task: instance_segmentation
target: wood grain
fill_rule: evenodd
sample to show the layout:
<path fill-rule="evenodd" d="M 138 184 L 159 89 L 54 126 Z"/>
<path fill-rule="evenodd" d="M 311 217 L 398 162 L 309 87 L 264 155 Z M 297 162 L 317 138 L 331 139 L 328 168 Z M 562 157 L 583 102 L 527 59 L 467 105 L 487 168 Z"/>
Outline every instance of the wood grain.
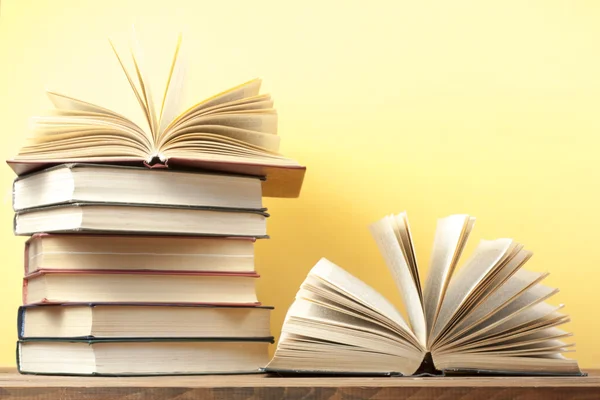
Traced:
<path fill-rule="evenodd" d="M 156 377 L 128 378 L 90 377 L 57 377 L 22 375 L 13 370 L 0 370 L 0 400 L 48 400 L 52 399 L 71 400 L 186 400 L 197 399 L 230 400 L 287 399 L 360 400 L 364 399 L 385 400 L 407 399 L 416 400 L 426 399 L 437 400 L 498 400 L 502 399 L 533 400 L 575 399 L 579 400 L 600 399 L 600 370 L 591 370 L 588 377 L 493 377 L 391 378 L 286 378 L 261 375 Z"/>

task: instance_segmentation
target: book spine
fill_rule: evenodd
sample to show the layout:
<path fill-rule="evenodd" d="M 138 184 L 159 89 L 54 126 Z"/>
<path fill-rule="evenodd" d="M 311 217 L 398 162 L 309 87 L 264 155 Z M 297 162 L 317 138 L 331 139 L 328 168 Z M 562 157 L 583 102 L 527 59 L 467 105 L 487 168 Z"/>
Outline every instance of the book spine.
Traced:
<path fill-rule="evenodd" d="M 143 163 L 144 166 L 150 169 L 168 169 L 168 163 L 166 159 L 163 164 L 158 157 L 153 157 L 152 159 L 148 160 L 144 160 Z M 155 159 L 160 161 L 153 163 Z"/>
<path fill-rule="evenodd" d="M 18 339 L 20 340 L 24 338 L 24 328 L 25 318 L 26 308 L 22 306 L 20 306 L 18 310 L 17 323 L 17 327 Z"/>
<path fill-rule="evenodd" d="M 30 251 L 31 241 L 35 239 L 32 237 L 25 242 L 24 251 L 24 274 L 26 277 L 29 273 L 29 261 Z"/>
<path fill-rule="evenodd" d="M 24 278 L 23 280 L 22 291 L 22 303 L 24 304 L 28 304 L 27 298 L 28 290 L 28 279 Z"/>
<path fill-rule="evenodd" d="M 16 362 L 17 370 L 19 373 L 23 373 L 22 369 L 21 368 L 21 344 L 22 343 L 18 342 L 16 344 Z"/>
<path fill-rule="evenodd" d="M 13 179 L 12 188 L 11 198 L 12 204 L 12 208 L 14 212 L 18 211 L 15 209 L 15 188 L 16 182 L 18 179 L 18 178 L 14 180 Z"/>
<path fill-rule="evenodd" d="M 216 276 L 223 277 L 261 278 L 257 272 L 229 272 L 217 271 L 213 272 L 209 271 L 179 271 L 157 270 L 116 270 L 97 270 L 75 269 L 44 269 L 42 268 L 24 276 L 28 279 L 34 278 L 45 275 L 57 275 L 61 274 L 72 275 L 151 275 L 174 276 L 195 276 L 214 277 Z"/>

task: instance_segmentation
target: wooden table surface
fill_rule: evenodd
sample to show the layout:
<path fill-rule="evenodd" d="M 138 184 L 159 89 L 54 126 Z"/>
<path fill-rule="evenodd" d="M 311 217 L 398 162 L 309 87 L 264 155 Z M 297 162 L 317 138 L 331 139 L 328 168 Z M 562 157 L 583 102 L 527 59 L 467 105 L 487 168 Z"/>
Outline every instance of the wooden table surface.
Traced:
<path fill-rule="evenodd" d="M 69 400 L 141 400 L 242 399 L 248 400 L 265 399 L 347 399 L 358 400 L 362 399 L 465 400 L 535 399 L 539 400 L 600 399 L 600 370 L 588 370 L 588 377 L 494 377 L 394 378 L 285 378 L 263 375 L 159 377 L 118 378 L 100 377 L 58 377 L 22 375 L 13 370 L 0 369 L 0 400 L 48 400 L 52 399 Z"/>

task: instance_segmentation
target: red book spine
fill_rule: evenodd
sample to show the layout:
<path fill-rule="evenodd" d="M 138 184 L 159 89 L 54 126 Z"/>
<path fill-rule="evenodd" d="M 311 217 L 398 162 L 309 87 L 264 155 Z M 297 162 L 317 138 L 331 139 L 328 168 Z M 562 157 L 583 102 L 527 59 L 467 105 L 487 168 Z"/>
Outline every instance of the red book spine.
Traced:
<path fill-rule="evenodd" d="M 83 274 L 88 275 L 112 274 L 117 275 L 167 275 L 190 276 L 231 276 L 253 278 L 260 278 L 259 274 L 255 272 L 220 272 L 192 271 L 176 271 L 146 270 L 142 271 L 138 270 L 86 270 L 44 269 L 40 269 L 32 273 L 25 275 L 25 279 L 29 279 L 48 274 L 56 275 L 60 274 L 75 275 L 79 275 Z"/>
<path fill-rule="evenodd" d="M 24 249 L 24 274 L 25 276 L 29 274 L 29 257 L 30 243 L 32 239 L 33 238 L 31 238 L 26 241 Z"/>
<path fill-rule="evenodd" d="M 23 304 L 27 304 L 28 303 L 27 299 L 28 287 L 28 281 L 27 279 L 23 279 L 22 290 L 22 302 Z"/>

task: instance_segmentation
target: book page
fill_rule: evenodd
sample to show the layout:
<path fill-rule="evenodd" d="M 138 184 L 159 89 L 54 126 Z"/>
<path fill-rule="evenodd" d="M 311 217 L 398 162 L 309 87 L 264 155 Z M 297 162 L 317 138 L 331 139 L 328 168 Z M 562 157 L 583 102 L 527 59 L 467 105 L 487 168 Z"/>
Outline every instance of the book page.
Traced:
<path fill-rule="evenodd" d="M 451 342 L 455 338 L 459 336 L 465 331 L 469 330 L 477 324 L 484 322 L 494 314 L 507 305 L 526 290 L 539 282 L 549 274 L 541 273 L 524 270 L 518 270 L 508 281 L 492 294 L 483 301 L 478 307 L 468 314 L 451 331 L 446 341 Z"/>
<path fill-rule="evenodd" d="M 410 227 L 409 220 L 406 211 L 395 216 L 393 222 L 393 227 L 405 258 L 418 293 L 421 303 L 423 303 L 423 296 L 417 261 L 416 259 Z"/>
<path fill-rule="evenodd" d="M 448 335 L 462 319 L 475 310 L 490 296 L 494 294 L 498 288 L 504 284 L 516 271 L 522 267 L 527 260 L 531 257 L 532 253 L 523 249 L 523 246 L 519 244 L 513 244 L 505 257 L 494 267 L 465 299 L 457 310 L 455 310 L 451 320 L 447 325 L 444 332 L 438 338 L 438 342 L 445 341 Z"/>
<path fill-rule="evenodd" d="M 275 369 L 348 372 L 353 371 L 399 371 L 405 374 L 413 374 L 421 364 L 425 351 L 410 332 L 399 314 L 395 316 L 396 311 L 381 295 L 359 280 L 325 259 L 321 259 L 310 272 L 296 295 L 296 299 L 286 314 L 280 338 L 273 359 L 266 368 Z M 393 357 L 387 363 L 383 357 Z M 399 330 L 400 325 L 406 327 Z"/>
<path fill-rule="evenodd" d="M 392 332 L 396 335 L 403 338 L 415 348 L 423 350 L 410 328 L 403 320 L 395 319 L 394 320 L 351 298 L 343 294 L 337 287 L 318 277 L 313 275 L 308 275 L 296 296 L 298 298 L 304 299 L 330 309 L 364 320 L 377 325 Z"/>
<path fill-rule="evenodd" d="M 152 123 L 150 114 L 149 109 L 145 101 L 142 97 L 135 83 L 124 64 L 115 47 L 113 43 L 109 39 L 109 42 L 118 61 L 126 77 L 139 104 L 142 109 L 150 130 L 148 135 L 154 143 L 154 137 L 152 133 Z"/>
<path fill-rule="evenodd" d="M 499 239 L 491 241 L 482 240 L 476 249 L 473 255 L 451 280 L 448 286 L 447 292 L 443 300 L 439 314 L 430 338 L 430 344 L 433 344 L 437 338 L 463 303 L 486 276 L 507 254 L 513 244 L 512 239 Z"/>
<path fill-rule="evenodd" d="M 104 129 L 117 131 L 133 138 L 137 141 L 144 143 L 148 146 L 150 145 L 145 134 L 136 129 L 130 123 L 126 123 L 116 118 L 104 116 L 70 116 L 43 116 L 30 118 L 33 125 L 33 132 L 37 135 L 51 136 L 52 138 L 56 138 L 62 134 L 72 134 L 76 135 L 79 130 L 99 130 Z"/>
<path fill-rule="evenodd" d="M 46 94 L 55 107 L 60 110 L 68 110 L 92 113 L 109 116 L 130 122 L 127 118 L 115 112 L 100 106 L 87 102 L 62 94 L 52 91 L 46 90 Z"/>
<path fill-rule="evenodd" d="M 237 102 L 226 103 L 227 105 L 212 107 L 208 109 L 202 110 L 196 116 L 204 115 L 208 115 L 224 113 L 239 112 L 246 112 L 251 111 L 256 112 L 275 113 L 274 105 L 274 101 L 270 99 L 270 95 L 265 95 L 265 99 L 260 101 L 252 101 L 250 100 L 242 102 L 240 100 L 239 104 L 234 104 Z"/>
<path fill-rule="evenodd" d="M 160 147 L 161 152 L 173 149 L 206 150 L 213 148 L 216 151 L 225 152 L 236 154 L 257 155 L 255 156 L 285 159 L 280 154 L 268 149 L 278 146 L 279 140 L 278 136 L 268 137 L 262 133 L 238 129 L 216 126 L 205 126 L 202 131 L 198 131 L 193 128 L 188 128 L 189 133 L 184 133 L 173 138 Z M 244 141 L 237 138 L 248 139 Z"/>
<path fill-rule="evenodd" d="M 375 325 L 398 336 L 402 337 L 414 345 L 416 341 L 408 325 L 399 326 L 388 318 L 336 292 L 322 280 L 309 275 L 304 282 L 296 295 L 296 299 L 303 299 L 328 309 L 339 312 L 354 318 L 364 321 L 369 324 Z"/>
<path fill-rule="evenodd" d="M 256 131 L 240 128 L 218 125 L 206 125 L 204 126 L 192 126 L 178 130 L 176 135 L 169 136 L 167 140 L 159 146 L 160 149 L 172 147 L 173 144 L 177 143 L 197 141 L 210 140 L 209 138 L 233 145 L 255 150 L 264 153 L 271 153 L 274 155 L 279 155 L 277 152 L 281 140 L 279 136 L 271 135 Z"/>
<path fill-rule="evenodd" d="M 536 284 L 518 295 L 514 300 L 484 321 L 471 328 L 459 338 L 448 344 L 448 346 L 456 346 L 463 343 L 467 343 L 482 340 L 487 337 L 499 335 L 508 332 L 513 332 L 520 327 L 532 324 L 534 320 L 546 318 L 558 309 L 543 302 L 559 291 L 558 290 L 541 284 Z"/>
<path fill-rule="evenodd" d="M 289 332 L 285 323 L 273 358 L 266 367 L 268 370 L 305 371 L 311 372 L 320 371 L 327 371 L 341 373 L 353 372 L 358 373 L 382 373 L 397 371 L 405 375 L 412 375 L 418 368 L 422 360 L 422 354 L 406 352 L 399 356 L 390 355 L 385 352 L 377 352 L 368 348 L 322 340 L 293 333 L 294 329 Z"/>
<path fill-rule="evenodd" d="M 513 330 L 502 335 L 491 336 L 481 340 L 472 341 L 462 345 L 449 347 L 448 352 L 463 351 L 479 348 L 488 348 L 491 346 L 516 347 L 521 346 L 529 342 L 531 338 L 546 337 L 544 332 L 561 332 L 561 337 L 571 336 L 571 334 L 556 327 L 569 321 L 568 316 L 567 318 L 551 319 L 546 319 L 542 323 L 519 330 Z"/>
<path fill-rule="evenodd" d="M 50 109 L 46 116 L 40 116 L 32 117 L 31 120 L 35 125 L 43 125 L 46 121 L 50 126 L 57 117 L 69 118 L 77 123 L 87 123 L 88 120 L 97 119 L 126 127 L 137 132 L 149 143 L 147 133 L 132 121 L 123 117 L 96 112 L 70 109 L 62 109 L 56 108 L 51 110 Z M 69 126 L 72 125 L 72 122 L 68 122 Z M 63 126 L 66 130 L 69 127 Z"/>
<path fill-rule="evenodd" d="M 244 99 L 250 97 L 258 96 L 262 81 L 259 79 L 254 79 L 237 86 L 215 95 L 194 105 L 182 113 L 171 122 L 165 130 L 163 136 L 168 136 L 172 128 L 178 124 L 179 122 L 188 118 L 192 115 L 198 113 L 202 110 L 212 107 L 227 103 Z"/>
<path fill-rule="evenodd" d="M 323 257 L 310 271 L 309 276 L 313 276 L 322 279 L 334 287 L 340 292 L 354 301 L 367 307 L 380 314 L 385 316 L 400 327 L 408 327 L 401 315 L 391 303 L 375 290 L 333 263 Z"/>
<path fill-rule="evenodd" d="M 523 347 L 550 340 L 560 339 L 572 336 L 572 334 L 554 326 L 550 327 L 544 327 L 530 331 L 528 331 L 502 338 L 491 338 L 487 340 L 474 342 L 468 345 L 453 349 L 452 352 L 490 351 Z"/>
<path fill-rule="evenodd" d="M 200 127 L 204 125 L 214 125 L 230 127 L 255 131 L 273 135 L 277 134 L 278 117 L 277 113 L 273 112 L 266 113 L 264 112 L 240 112 L 242 113 L 213 114 L 200 116 L 190 119 L 179 125 L 170 134 L 169 139 L 183 129 L 190 127 Z"/>
<path fill-rule="evenodd" d="M 292 317 L 287 319 L 282 328 L 282 332 L 289 334 L 299 335 L 308 338 L 325 342 L 329 342 L 366 349 L 373 352 L 399 356 L 409 356 L 422 358 L 422 353 L 413 348 L 405 347 L 399 342 L 374 334 L 340 326 L 327 320 L 321 320 L 319 321 Z"/>
<path fill-rule="evenodd" d="M 183 92 L 185 87 L 184 82 L 185 79 L 186 65 L 181 48 L 182 35 L 179 34 L 176 47 L 168 77 L 166 86 L 162 101 L 161 109 L 159 119 L 158 137 L 161 138 L 164 132 L 171 122 L 173 122 L 182 108 L 182 102 L 185 96 Z"/>
<path fill-rule="evenodd" d="M 23 148 L 15 158 L 16 161 L 27 161 L 36 162 L 41 159 L 45 162 L 55 161 L 58 163 L 81 162 L 128 162 L 130 161 L 141 162 L 146 159 L 147 153 L 139 150 L 133 146 L 117 144 L 106 145 L 103 139 L 92 141 L 79 141 L 68 147 L 62 146 L 47 150 L 40 154 L 40 153 Z"/>
<path fill-rule="evenodd" d="M 268 113 L 264 112 L 247 112 L 243 113 L 218 114 L 198 116 L 185 121 L 171 130 L 168 136 L 164 136 L 159 143 L 159 146 L 172 139 L 183 131 L 194 128 L 198 131 L 202 132 L 202 127 L 208 125 L 239 129 L 261 133 L 272 136 L 276 136 L 277 131 L 278 117 L 276 113 L 272 112 Z"/>
<path fill-rule="evenodd" d="M 131 54 L 139 83 L 141 88 L 141 92 L 145 101 L 146 106 L 148 113 L 150 128 L 153 138 L 158 139 L 158 120 L 150 86 L 150 81 L 144 66 L 145 61 L 143 52 L 138 40 L 135 29 L 132 29 L 132 43 Z"/>
<path fill-rule="evenodd" d="M 450 279 L 474 225 L 475 218 L 465 215 L 451 215 L 438 221 L 431 255 L 429 272 L 424 290 L 424 307 L 426 319 L 428 338 L 430 337 L 439 313 Z"/>
<path fill-rule="evenodd" d="M 517 329 L 511 330 L 499 335 L 490 336 L 480 340 L 470 342 L 462 346 L 468 347 L 475 345 L 479 346 L 480 345 L 485 346 L 497 343 L 503 343 L 509 340 L 517 340 L 531 334 L 560 326 L 570 322 L 570 317 L 563 315 L 558 318 L 552 318 L 550 317 L 541 319 L 530 326 L 524 326 Z"/>
<path fill-rule="evenodd" d="M 68 125 L 70 126 L 46 127 L 35 127 L 33 132 L 35 136 L 26 140 L 24 148 L 20 152 L 21 154 L 30 153 L 41 153 L 53 150 L 67 150 L 72 147 L 85 147 L 87 142 L 102 142 L 103 145 L 126 146 L 131 146 L 147 154 L 150 145 L 138 133 L 129 130 L 120 126 L 114 127 L 107 125 Z"/>
<path fill-rule="evenodd" d="M 141 95 L 140 90 L 137 86 L 131 75 L 127 69 L 124 63 L 112 41 L 109 40 L 112 49 L 129 83 L 131 88 L 135 95 L 137 100 L 143 111 L 150 128 L 150 122 L 147 105 Z"/>
<path fill-rule="evenodd" d="M 485 332 L 485 336 L 481 337 L 501 336 L 537 326 L 551 325 L 559 321 L 567 321 L 570 317 L 560 312 L 564 305 L 552 305 L 546 302 L 541 302 L 526 308 L 521 312 L 515 313 L 498 321 L 493 327 Z"/>
<path fill-rule="evenodd" d="M 259 164 L 265 167 L 296 167 L 300 165 L 297 161 L 283 157 L 276 157 L 268 154 L 254 155 L 241 154 L 233 152 L 227 153 L 220 152 L 216 153 L 207 151 L 203 148 L 193 148 L 189 149 L 183 148 L 172 148 L 174 149 L 161 150 L 161 154 L 166 159 L 173 160 L 181 166 L 190 166 L 199 165 L 199 163 L 209 162 L 230 163 L 235 164 L 246 163 Z"/>
<path fill-rule="evenodd" d="M 335 310 L 303 298 L 297 298 L 290 308 L 286 316 L 286 321 L 292 318 L 296 318 L 301 324 L 301 320 L 321 324 L 325 326 L 337 327 L 379 336 L 395 342 L 393 346 L 401 348 L 405 350 L 414 351 L 416 350 L 413 345 L 407 342 L 401 337 L 395 334 L 390 330 L 378 325 L 360 318 L 357 318 L 339 310 Z"/>
<path fill-rule="evenodd" d="M 505 324 L 509 319 L 522 312 L 528 313 L 529 312 L 539 310 L 536 308 L 529 308 L 533 305 L 544 301 L 558 292 L 558 289 L 541 284 L 537 284 L 518 295 L 516 299 L 493 315 L 488 321 L 485 321 L 483 325 L 490 325 L 494 324 L 498 321 L 503 321 Z"/>
<path fill-rule="evenodd" d="M 205 115 L 218 114 L 222 112 L 237 111 L 264 110 L 267 112 L 275 112 L 274 107 L 274 102 L 269 94 L 264 94 L 255 96 L 242 98 L 241 99 L 219 104 L 205 108 L 201 108 L 193 112 L 185 114 L 184 116 L 177 117 L 176 121 L 170 122 L 168 129 L 172 131 L 176 130 L 178 126 L 193 118 L 199 117 Z"/>
<path fill-rule="evenodd" d="M 411 326 L 420 343 L 424 346 L 426 345 L 426 337 L 425 318 L 421 298 L 416 283 L 404 252 L 412 252 L 413 250 L 404 248 L 400 241 L 401 236 L 397 229 L 405 229 L 404 226 L 398 228 L 398 224 L 403 224 L 404 216 L 397 219 L 392 216 L 387 216 L 379 221 L 370 225 L 370 230 L 389 269 L 400 293 L 406 308 Z M 412 243 L 406 245 L 412 247 Z"/>

